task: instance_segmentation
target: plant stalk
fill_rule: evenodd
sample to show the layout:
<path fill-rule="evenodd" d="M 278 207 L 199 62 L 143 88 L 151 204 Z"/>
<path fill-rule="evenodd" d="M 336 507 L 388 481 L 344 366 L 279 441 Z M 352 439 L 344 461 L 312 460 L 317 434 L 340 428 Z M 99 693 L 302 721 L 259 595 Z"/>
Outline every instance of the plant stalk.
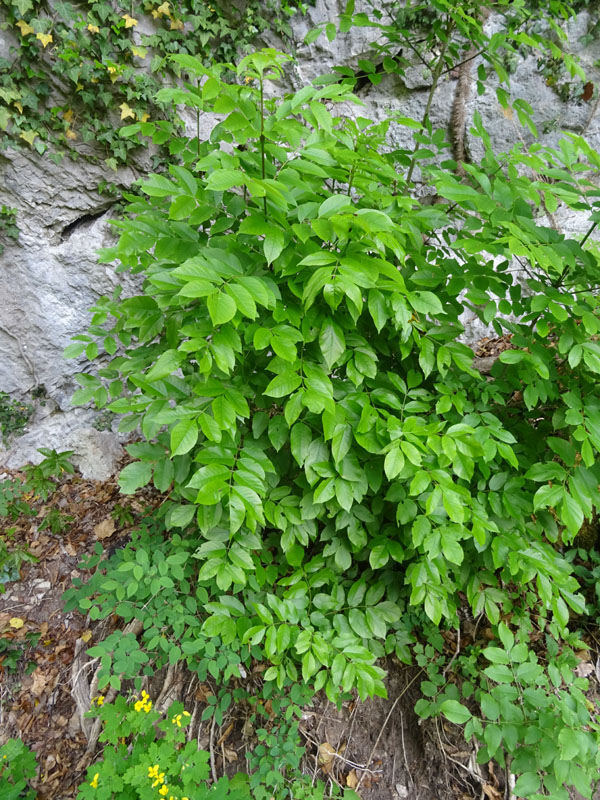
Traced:
<path fill-rule="evenodd" d="M 265 148 L 264 125 L 264 84 L 261 74 L 260 83 L 260 135 L 261 169 L 262 179 L 265 180 Z M 264 215 L 267 216 L 267 201 L 266 194 L 263 198 Z"/>
<path fill-rule="evenodd" d="M 444 58 L 449 42 L 451 33 L 454 26 L 454 22 L 451 18 L 446 29 L 446 36 L 442 46 L 439 58 L 434 71 L 432 83 L 429 94 L 421 125 L 422 130 L 425 127 L 429 119 L 429 114 L 433 99 L 442 71 L 444 64 Z M 411 162 L 407 176 L 407 183 L 410 183 L 416 164 L 415 154 L 419 146 L 419 142 L 415 142 Z"/>

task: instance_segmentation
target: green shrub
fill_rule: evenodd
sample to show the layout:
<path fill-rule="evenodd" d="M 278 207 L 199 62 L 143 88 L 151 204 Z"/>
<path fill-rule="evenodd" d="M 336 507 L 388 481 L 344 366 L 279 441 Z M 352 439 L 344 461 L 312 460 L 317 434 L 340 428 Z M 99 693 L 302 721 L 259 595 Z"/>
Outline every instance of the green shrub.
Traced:
<path fill-rule="evenodd" d="M 386 694 L 377 657 L 392 653 L 408 662 L 415 629 L 460 625 L 459 612 L 486 616 L 499 641 L 480 653 L 466 653 L 459 670 L 480 672 L 482 717 L 465 731 L 482 739 L 489 757 L 505 749 L 522 778 L 518 792 L 563 797 L 567 783 L 589 797 L 597 769 L 598 723 L 581 709 L 585 681 L 572 681 L 572 658 L 553 670 L 525 643 L 534 623 L 558 651 L 582 645 L 568 625 L 587 610 L 571 565 L 561 552 L 600 505 L 598 455 L 600 448 L 598 256 L 589 237 L 600 217 L 596 188 L 587 176 L 600 165 L 600 158 L 581 137 L 567 135 L 556 150 L 538 145 L 496 156 L 478 116 L 472 129 L 486 150 L 481 165 L 465 165 L 465 182 L 443 158 L 447 145 L 442 131 L 400 116 L 377 124 L 331 111 L 337 102 L 355 102 L 349 85 L 320 80 L 283 99 L 265 99 L 263 82 L 279 77 L 288 58 L 268 49 L 241 61 L 234 84 L 226 68 L 205 69 L 193 56 L 174 56 L 175 63 L 204 81 L 200 87 L 160 91 L 159 98 L 224 115 L 207 142 L 190 141 L 166 175 L 152 175 L 141 187 L 147 199 L 131 196 L 119 243 L 101 256 L 145 277 L 143 295 L 123 300 L 104 298 L 96 304 L 90 332 L 68 348 L 68 355 L 109 358 L 96 376 L 84 374 L 74 400 L 123 414 L 121 430 L 141 429 L 143 440 L 127 447 L 134 460 L 119 475 L 124 494 L 150 484 L 170 495 L 160 510 L 176 551 L 157 558 L 155 584 L 199 603 L 198 650 L 211 638 L 228 653 L 254 653 L 272 663 L 263 676 L 279 686 L 301 680 L 335 700 L 355 688 L 361 698 Z M 473 352 L 460 341 L 465 308 L 512 338 L 487 377 L 473 367 Z M 465 723 L 473 719 L 456 686 L 422 711 Z M 578 211 L 590 227 L 581 241 L 546 223 L 560 203 Z M 387 152 L 386 135 L 397 124 L 415 129 L 416 150 Z M 442 202 L 426 207 L 410 194 L 415 164 Z M 149 561 L 132 561 L 122 569 L 143 585 Z M 153 122 L 133 125 L 124 134 L 153 135 Z M 521 725 L 536 731 L 538 747 L 520 737 Z M 498 720 L 488 715 L 488 695 L 500 705 Z M 498 696 L 522 714 L 518 726 Z M 548 701 L 558 691 L 565 700 L 549 711 Z M 172 642 L 168 646 L 171 663 L 183 657 Z M 476 691 L 465 677 L 463 698 Z M 519 264 L 526 286 L 513 278 Z"/>

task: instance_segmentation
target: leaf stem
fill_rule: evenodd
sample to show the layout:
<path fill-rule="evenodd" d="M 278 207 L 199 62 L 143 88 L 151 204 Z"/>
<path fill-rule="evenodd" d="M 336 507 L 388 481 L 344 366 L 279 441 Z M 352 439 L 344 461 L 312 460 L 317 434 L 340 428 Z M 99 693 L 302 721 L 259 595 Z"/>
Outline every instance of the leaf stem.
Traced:
<path fill-rule="evenodd" d="M 264 125 L 264 82 L 261 74 L 260 81 L 260 136 L 261 168 L 262 179 L 265 180 L 265 148 Z M 267 216 L 267 200 L 266 195 L 263 198 L 264 215 Z"/>

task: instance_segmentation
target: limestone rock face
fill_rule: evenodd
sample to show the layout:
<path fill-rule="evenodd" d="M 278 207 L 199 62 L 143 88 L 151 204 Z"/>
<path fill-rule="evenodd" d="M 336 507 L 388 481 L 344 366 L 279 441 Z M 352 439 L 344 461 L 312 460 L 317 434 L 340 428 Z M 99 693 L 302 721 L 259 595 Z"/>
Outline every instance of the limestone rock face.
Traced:
<path fill-rule="evenodd" d="M 88 310 L 102 294 L 110 294 L 117 285 L 126 281 L 125 293 L 135 290 L 135 280 L 116 274 L 113 267 L 97 263 L 96 250 L 111 243 L 111 201 L 97 190 L 103 178 L 126 188 L 149 166 L 141 162 L 116 174 L 82 157 L 75 161 L 64 159 L 59 165 L 32 150 L 8 151 L 0 153 L 0 205 L 16 208 L 19 242 L 7 245 L 0 259 L 0 390 L 20 398 L 42 385 L 56 414 L 35 421 L 9 452 L 0 451 L 0 461 L 15 467 L 24 460 L 38 458 L 37 446 L 79 449 L 82 466 L 97 461 L 99 476 L 115 468 L 121 449 L 113 433 L 99 434 L 90 428 L 91 412 L 69 408 L 69 399 L 75 387 L 73 377 L 87 362 L 65 361 L 61 354 L 74 334 L 84 332 L 89 321 Z M 378 36 L 374 28 L 356 27 L 330 41 L 324 34 L 310 45 L 303 44 L 305 35 L 313 27 L 340 18 L 347 0 L 318 0 L 305 16 L 292 19 L 292 48 L 268 34 L 263 36 L 263 44 L 294 51 L 299 61 L 287 73 L 287 90 L 297 89 L 339 64 L 356 67 L 360 58 L 371 58 L 371 44 Z M 592 145 L 600 150 L 600 117 L 597 103 L 563 103 L 538 70 L 534 57 L 519 62 L 512 77 L 512 93 L 531 104 L 544 142 L 554 145 L 563 129 L 585 134 Z M 385 74 L 377 87 L 367 84 L 356 92 L 363 106 L 347 104 L 340 111 L 345 114 L 381 120 L 395 112 L 419 120 L 423 117 L 432 77 L 417 61 L 402 78 Z M 480 141 L 468 133 L 468 122 L 478 110 L 497 150 L 505 151 L 520 142 L 530 143 L 530 134 L 505 114 L 497 101 L 492 80 L 483 95 L 478 97 L 474 80 L 479 62 L 475 59 L 470 70 L 471 89 L 466 106 L 467 147 L 473 161 L 481 156 Z M 591 80 L 598 84 L 600 73 L 594 65 L 600 57 L 600 44 L 579 44 L 590 23 L 588 12 L 581 12 L 569 29 L 572 50 L 580 55 Z M 433 98 L 430 115 L 434 127 L 448 128 L 457 83 L 456 74 L 444 75 Z M 464 315 L 467 342 L 473 342 L 490 331 L 469 312 Z M 412 134 L 409 128 L 391 125 L 390 146 L 412 148 Z M 15 40 L 10 32 L 0 30 L 0 57 L 10 59 Z M 559 211 L 556 217 L 569 233 L 580 233 L 575 215 Z M 205 114 L 201 120 L 201 133 L 207 137 L 215 121 Z M 183 114 L 189 134 L 195 133 L 195 115 Z M 369 13 L 371 4 L 357 0 L 355 11 Z M 497 23 L 492 15 L 487 23 L 492 31 Z"/>
<path fill-rule="evenodd" d="M 124 453 L 119 436 L 111 431 L 99 431 L 92 427 L 95 413 L 86 409 L 71 409 L 66 412 L 55 409 L 45 414 L 37 414 L 26 433 L 13 441 L 9 449 L 4 451 L 0 450 L 0 463 L 6 468 L 17 469 L 27 463 L 39 463 L 44 457 L 37 448 L 44 447 L 60 452 L 70 450 L 74 452 L 70 459 L 85 479 L 96 480 L 106 480 L 114 474 Z"/>
<path fill-rule="evenodd" d="M 111 267 L 97 263 L 96 250 L 112 241 L 108 223 L 112 203 L 99 194 L 98 185 L 103 176 L 101 169 L 81 159 L 76 162 L 63 161 L 58 165 L 33 153 L 10 151 L 10 160 L 3 158 L 0 176 L 0 201 L 18 212 L 19 242 L 6 246 L 0 258 L 2 289 L 0 296 L 0 391 L 23 394 L 41 386 L 65 408 L 68 404 L 67 392 L 71 384 L 71 374 L 81 368 L 62 359 L 62 352 L 73 335 L 84 331 L 89 321 L 88 308 L 103 294 L 109 294 L 120 283 Z M 119 177 L 125 186 L 136 178 L 132 170 L 124 170 Z"/>

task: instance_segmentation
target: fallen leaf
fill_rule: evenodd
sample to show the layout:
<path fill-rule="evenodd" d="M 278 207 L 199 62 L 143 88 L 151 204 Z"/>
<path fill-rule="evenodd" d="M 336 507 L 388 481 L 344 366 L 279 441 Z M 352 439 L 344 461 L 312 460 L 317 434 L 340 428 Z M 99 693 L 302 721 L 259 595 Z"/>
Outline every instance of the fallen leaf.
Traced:
<path fill-rule="evenodd" d="M 24 623 L 23 619 L 16 617 L 14 617 L 9 620 L 9 625 L 13 628 L 17 630 L 23 627 Z"/>
<path fill-rule="evenodd" d="M 207 703 L 209 697 L 213 697 L 214 694 L 210 687 L 206 684 L 200 684 L 198 688 L 195 693 L 195 698 L 198 702 Z"/>
<path fill-rule="evenodd" d="M 47 34 L 40 33 L 36 34 L 36 39 L 38 39 L 42 44 L 44 48 L 50 43 L 54 41 L 53 40 L 52 34 Z"/>
<path fill-rule="evenodd" d="M 108 518 L 98 523 L 94 528 L 94 534 L 96 539 L 100 540 L 108 538 L 115 532 L 115 522 L 113 518 Z M 124 102 L 120 107 L 127 106 Z M 124 119 L 123 112 L 120 119 Z"/>
<path fill-rule="evenodd" d="M 37 696 L 41 695 L 45 689 L 49 681 L 49 677 L 44 673 L 40 667 L 37 667 L 32 674 L 33 681 L 29 691 L 32 695 Z"/>
<path fill-rule="evenodd" d="M 581 662 L 576 666 L 574 671 L 577 676 L 581 678 L 585 678 L 594 673 L 594 668 L 592 664 L 588 662 Z"/>
<path fill-rule="evenodd" d="M 131 49 L 133 55 L 140 58 L 145 58 L 147 53 L 147 52 L 146 48 L 139 47 L 135 46 L 132 46 Z"/>
<path fill-rule="evenodd" d="M 80 637 L 83 642 L 86 643 L 90 641 L 92 637 L 92 631 L 88 629 L 82 633 L 81 637 Z"/>
<path fill-rule="evenodd" d="M 486 796 L 491 800 L 501 800 L 502 794 L 495 788 L 491 785 L 487 783 L 482 785 L 482 789 Z"/>
<path fill-rule="evenodd" d="M 121 18 L 125 20 L 125 25 L 126 29 L 135 26 L 137 26 L 138 22 L 138 20 L 132 17 L 128 14 L 127 13 L 121 16 Z"/>
<path fill-rule="evenodd" d="M 23 114 L 23 107 L 19 101 L 14 101 L 14 104 L 21 114 Z"/>
<path fill-rule="evenodd" d="M 584 84 L 582 98 L 585 102 L 589 102 L 592 99 L 594 91 L 594 85 L 591 81 Z"/>
<path fill-rule="evenodd" d="M 125 120 L 126 118 L 131 117 L 135 119 L 135 114 L 133 110 L 129 107 L 127 103 L 123 102 L 125 103 L 120 104 L 119 108 L 121 109 L 121 120 Z M 113 525 L 114 527 L 114 520 Z"/>
<path fill-rule="evenodd" d="M 157 15 L 163 15 L 170 16 L 170 3 L 168 2 L 164 2 L 155 10 L 157 11 Z"/>
<path fill-rule="evenodd" d="M 226 762 L 230 763 L 238 760 L 238 755 L 236 751 L 228 747 L 224 747 L 223 750 Z"/>
<path fill-rule="evenodd" d="M 72 140 L 76 140 L 77 138 L 77 133 L 72 130 L 73 129 L 67 128 L 66 132 L 65 133 L 67 139 Z"/>
<path fill-rule="evenodd" d="M 99 33 L 99 29 L 100 30 L 98 26 L 92 24 L 88 24 L 87 28 L 90 33 Z"/>
<path fill-rule="evenodd" d="M 356 771 L 353 769 L 346 775 L 346 785 L 351 789 L 356 789 L 359 781 Z"/>
<path fill-rule="evenodd" d="M 72 109 L 67 109 L 63 114 L 63 118 L 69 125 L 72 121 L 74 116 L 74 113 Z"/>
<path fill-rule="evenodd" d="M 510 120 L 514 119 L 513 118 L 513 111 L 512 107 L 508 106 L 507 107 L 502 109 L 504 117 Z"/>
<path fill-rule="evenodd" d="M 179 30 L 183 31 L 184 30 L 184 26 L 182 20 L 178 19 L 171 21 L 170 28 L 172 30 Z"/>
<path fill-rule="evenodd" d="M 138 117 L 140 122 L 145 122 L 150 118 L 150 114 L 146 112 L 145 112 L 140 116 Z"/>
<path fill-rule="evenodd" d="M 331 769 L 333 764 L 333 760 L 336 754 L 336 751 L 327 741 L 319 745 L 318 760 L 319 765 L 324 773 L 328 773 Z"/>

